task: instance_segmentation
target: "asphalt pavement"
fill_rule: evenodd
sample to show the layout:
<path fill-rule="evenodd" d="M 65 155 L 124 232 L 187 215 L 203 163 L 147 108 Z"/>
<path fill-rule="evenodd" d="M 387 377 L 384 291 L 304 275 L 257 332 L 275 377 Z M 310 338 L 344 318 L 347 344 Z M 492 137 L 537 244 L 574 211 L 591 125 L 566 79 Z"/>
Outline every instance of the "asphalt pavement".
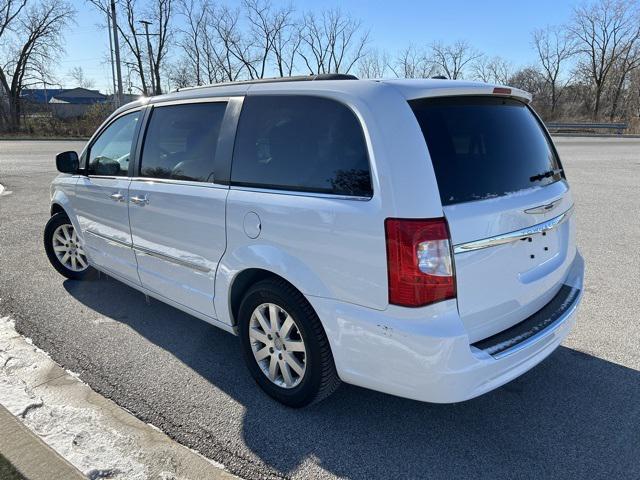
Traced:
<path fill-rule="evenodd" d="M 587 263 L 586 289 L 576 328 L 561 348 L 536 368 L 500 389 L 470 401 L 452 405 L 436 405 L 410 401 L 344 384 L 329 400 L 304 410 L 291 410 L 270 400 L 257 388 L 243 365 L 237 338 L 155 300 L 146 303 L 144 295 L 108 277 L 86 282 L 67 281 L 49 266 L 42 244 L 42 231 L 49 214 L 49 184 L 55 173 L 55 152 L 82 148 L 82 142 L 0 141 L 0 182 L 7 188 L 0 198 L 0 316 L 11 315 L 18 329 L 64 367 L 76 372 L 94 389 L 159 428 L 178 441 L 225 465 L 231 472 L 246 478 L 487 478 L 640 478 L 640 254 L 636 246 L 640 238 L 640 139 L 590 138 L 557 138 L 556 142 L 576 200 L 579 245 Z"/>

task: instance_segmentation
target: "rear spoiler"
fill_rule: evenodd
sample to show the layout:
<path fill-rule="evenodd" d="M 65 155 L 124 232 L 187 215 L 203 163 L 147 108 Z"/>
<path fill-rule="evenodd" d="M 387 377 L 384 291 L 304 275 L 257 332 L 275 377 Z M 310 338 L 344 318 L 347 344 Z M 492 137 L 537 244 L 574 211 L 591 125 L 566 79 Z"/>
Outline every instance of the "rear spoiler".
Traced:
<path fill-rule="evenodd" d="M 446 96 L 483 95 L 493 95 L 514 98 L 528 104 L 532 99 L 532 95 L 524 90 L 512 87 L 499 85 L 479 84 L 472 85 L 466 84 L 459 84 L 455 81 L 449 81 L 451 85 L 443 86 L 439 86 L 435 88 L 411 89 L 410 95 L 407 96 L 407 100 L 411 100 L 423 98 Z"/>

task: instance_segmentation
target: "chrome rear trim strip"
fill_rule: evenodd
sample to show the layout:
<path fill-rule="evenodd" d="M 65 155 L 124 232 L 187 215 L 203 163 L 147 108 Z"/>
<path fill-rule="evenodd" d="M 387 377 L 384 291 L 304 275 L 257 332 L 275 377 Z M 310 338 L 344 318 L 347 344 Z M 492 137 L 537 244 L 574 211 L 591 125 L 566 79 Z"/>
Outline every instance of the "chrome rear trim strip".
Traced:
<path fill-rule="evenodd" d="M 454 245 L 454 254 L 456 254 L 488 248 L 521 240 L 553 229 L 567 221 L 573 213 L 573 205 L 565 212 L 545 222 L 528 227 L 523 229 L 500 235 L 461 244 Z"/>

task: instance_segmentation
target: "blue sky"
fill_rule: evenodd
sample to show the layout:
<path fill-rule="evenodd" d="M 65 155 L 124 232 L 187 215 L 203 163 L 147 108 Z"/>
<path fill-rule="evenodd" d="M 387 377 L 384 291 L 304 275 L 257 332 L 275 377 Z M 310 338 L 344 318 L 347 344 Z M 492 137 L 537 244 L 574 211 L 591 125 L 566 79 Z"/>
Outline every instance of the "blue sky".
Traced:
<path fill-rule="evenodd" d="M 299 11 L 324 9 L 338 6 L 363 22 L 371 31 L 371 46 L 393 52 L 410 44 L 425 45 L 435 41 L 450 42 L 463 38 L 490 56 L 499 55 L 508 59 L 516 65 L 525 65 L 536 61 L 530 42 L 531 30 L 550 24 L 560 24 L 570 19 L 573 5 L 578 1 L 546 0 L 507 2 L 495 0 L 464 1 L 402 0 L 346 0 L 341 2 L 334 0 L 293 0 L 293 4 Z M 56 70 L 57 76 L 64 86 L 73 86 L 73 82 L 68 76 L 69 69 L 81 65 L 87 77 L 93 79 L 96 87 L 104 91 L 111 88 L 111 70 L 106 61 L 108 57 L 108 30 L 98 27 L 107 21 L 97 11 L 82 0 L 73 0 L 78 12 L 76 25 L 70 28 L 66 36 L 66 52 L 61 58 Z M 239 4 L 237 0 L 220 0 L 230 5 Z M 276 5 L 280 0 L 272 0 Z"/>

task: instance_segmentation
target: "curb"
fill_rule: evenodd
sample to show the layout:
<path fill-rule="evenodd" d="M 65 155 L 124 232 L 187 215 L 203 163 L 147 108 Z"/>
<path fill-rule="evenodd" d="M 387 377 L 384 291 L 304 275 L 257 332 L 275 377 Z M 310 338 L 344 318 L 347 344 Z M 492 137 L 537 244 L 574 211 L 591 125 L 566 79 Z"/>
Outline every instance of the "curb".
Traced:
<path fill-rule="evenodd" d="M 0 404 L 0 455 L 6 458 L 16 471 L 29 480 L 49 480 L 53 478 L 73 480 L 86 480 L 85 476 L 40 439 L 6 409 Z"/>
<path fill-rule="evenodd" d="M 6 421 L 3 414 L 0 426 L 0 453 L 21 473 L 25 474 L 28 480 L 41 480 L 87 478 L 108 478 L 116 480 L 141 480 L 152 478 L 191 480 L 239 480 L 221 465 L 180 444 L 155 427 L 140 420 L 123 408 L 93 390 L 73 373 L 65 370 L 51 359 L 46 353 L 33 345 L 30 339 L 23 337 L 16 331 L 12 319 L 0 317 L 0 402 L 13 418 Z M 52 453 L 61 457 L 61 466 L 67 462 L 87 477 L 53 473 L 50 460 Z M 46 476 L 27 476 L 28 469 L 47 465 Z M 41 458 L 31 446 L 40 442 L 46 444 Z M 21 424 L 19 430 L 15 425 L 16 420 Z M 5 424 L 14 426 L 5 431 Z M 29 440 L 20 441 L 28 434 Z"/>

